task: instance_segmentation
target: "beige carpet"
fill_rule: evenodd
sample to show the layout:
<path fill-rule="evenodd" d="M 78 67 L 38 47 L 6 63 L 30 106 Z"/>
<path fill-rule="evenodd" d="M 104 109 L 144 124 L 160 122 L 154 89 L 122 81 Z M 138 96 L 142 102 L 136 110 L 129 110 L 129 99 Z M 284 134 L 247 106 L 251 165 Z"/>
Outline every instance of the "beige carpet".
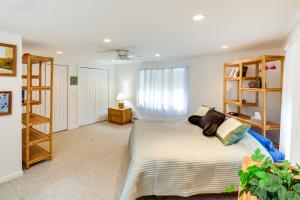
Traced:
<path fill-rule="evenodd" d="M 54 135 L 54 157 L 52 161 L 46 161 L 33 166 L 29 170 L 25 170 L 23 176 L 4 184 L 0 184 L 0 199 L 3 200 L 96 200 L 113 200 L 118 199 L 124 184 L 129 163 L 128 138 L 131 126 L 130 124 L 122 126 L 111 124 L 107 122 L 102 122 L 66 132 L 58 133 Z M 181 200 L 185 199 L 190 200 L 235 200 L 238 198 L 234 195 L 200 195 L 188 198 L 169 197 L 165 200 Z M 144 200 L 151 200 L 155 197 L 148 197 L 140 199 Z"/>

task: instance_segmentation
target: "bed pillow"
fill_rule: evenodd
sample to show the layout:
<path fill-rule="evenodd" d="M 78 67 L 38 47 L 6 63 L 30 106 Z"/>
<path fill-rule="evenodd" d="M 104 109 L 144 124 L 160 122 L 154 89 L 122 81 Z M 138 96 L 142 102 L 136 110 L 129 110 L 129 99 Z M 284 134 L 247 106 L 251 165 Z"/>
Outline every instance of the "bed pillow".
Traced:
<path fill-rule="evenodd" d="M 272 157 L 275 163 L 280 162 L 284 160 L 285 160 L 285 155 L 274 147 L 273 142 L 269 139 L 264 137 L 260 134 L 256 132 L 252 129 L 249 129 L 248 132 L 251 135 L 267 150 Z"/>
<path fill-rule="evenodd" d="M 218 128 L 224 121 L 225 119 L 225 115 L 222 113 L 218 112 L 214 110 L 209 110 L 206 115 L 202 117 L 199 123 L 199 125 L 203 130 L 203 134 L 207 136 L 213 136 L 215 135 Z"/>
<path fill-rule="evenodd" d="M 197 115 L 193 115 L 189 117 L 188 120 L 189 122 L 195 125 L 199 126 L 200 121 L 202 117 Z"/>
<path fill-rule="evenodd" d="M 202 106 L 199 107 L 195 114 L 195 115 L 200 116 L 201 116 L 201 117 L 206 115 L 208 112 L 208 111 L 213 110 L 215 109 L 207 106 L 202 105 Z"/>
<path fill-rule="evenodd" d="M 241 123 L 241 122 L 233 118 L 230 118 L 220 125 L 217 131 L 217 137 L 221 140 L 224 145 L 230 145 L 236 142 L 242 138 L 247 132 L 250 128 L 251 126 L 248 124 Z"/>

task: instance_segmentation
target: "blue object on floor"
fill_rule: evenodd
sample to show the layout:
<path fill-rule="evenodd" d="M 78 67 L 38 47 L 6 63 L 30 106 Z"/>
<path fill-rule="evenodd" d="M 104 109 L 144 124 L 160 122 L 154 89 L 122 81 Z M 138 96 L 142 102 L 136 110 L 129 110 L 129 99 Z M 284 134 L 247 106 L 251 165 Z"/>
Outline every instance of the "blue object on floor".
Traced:
<path fill-rule="evenodd" d="M 267 150 L 272 157 L 274 161 L 275 162 L 279 162 L 283 160 L 285 160 L 285 155 L 281 152 L 275 148 L 273 142 L 269 139 L 264 137 L 258 133 L 253 130 L 254 129 L 249 129 L 248 132 L 250 134 Z"/>

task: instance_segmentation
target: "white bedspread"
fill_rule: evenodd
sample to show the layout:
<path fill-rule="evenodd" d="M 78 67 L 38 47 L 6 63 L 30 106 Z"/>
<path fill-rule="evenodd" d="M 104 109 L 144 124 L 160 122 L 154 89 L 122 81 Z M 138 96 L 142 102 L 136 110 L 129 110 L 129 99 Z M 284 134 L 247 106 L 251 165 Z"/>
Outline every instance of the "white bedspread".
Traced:
<path fill-rule="evenodd" d="M 239 143 L 228 146 L 224 146 L 217 137 L 207 137 L 202 134 L 202 129 L 186 121 L 166 120 L 162 121 L 156 120 L 137 120 L 134 125 L 130 137 L 130 148 L 131 160 L 124 188 L 120 198 L 122 200 L 133 200 L 139 197 L 150 195 L 165 196 L 172 195 L 185 197 L 197 194 L 212 193 L 223 193 L 226 186 L 230 183 L 239 184 L 239 179 L 236 173 L 242 168 L 242 160 L 245 155 L 250 156 L 258 147 L 265 155 L 269 155 L 265 150 L 251 135 L 247 134 Z"/>

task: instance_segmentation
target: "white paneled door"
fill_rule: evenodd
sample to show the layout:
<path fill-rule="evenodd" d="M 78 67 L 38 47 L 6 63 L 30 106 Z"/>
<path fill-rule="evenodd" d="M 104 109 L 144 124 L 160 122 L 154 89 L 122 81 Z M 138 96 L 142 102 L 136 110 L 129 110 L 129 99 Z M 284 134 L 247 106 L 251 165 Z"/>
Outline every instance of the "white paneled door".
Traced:
<path fill-rule="evenodd" d="M 88 120 L 89 116 L 88 116 L 90 111 L 89 111 L 87 107 L 89 104 L 89 89 L 88 91 L 89 85 L 89 69 L 87 68 L 79 68 L 78 75 L 79 80 L 78 81 L 79 86 L 78 84 L 79 89 L 78 93 L 79 107 L 79 125 L 81 126 L 87 124 L 89 124 Z"/>
<path fill-rule="evenodd" d="M 105 120 L 107 119 L 108 97 L 108 70 L 97 69 L 85 68 L 79 68 L 79 125 L 81 126 Z"/>
<path fill-rule="evenodd" d="M 54 79 L 53 108 L 53 132 L 57 132 L 65 130 L 68 128 L 68 66 L 64 65 L 54 65 Z"/>
<path fill-rule="evenodd" d="M 109 81 L 108 79 L 109 73 L 108 75 L 108 70 L 96 70 L 95 73 L 96 77 L 95 81 L 96 85 L 95 102 L 95 120 L 96 122 L 106 120 L 107 118 L 107 113 L 109 101 L 108 100 L 109 95 L 108 86 Z"/>

